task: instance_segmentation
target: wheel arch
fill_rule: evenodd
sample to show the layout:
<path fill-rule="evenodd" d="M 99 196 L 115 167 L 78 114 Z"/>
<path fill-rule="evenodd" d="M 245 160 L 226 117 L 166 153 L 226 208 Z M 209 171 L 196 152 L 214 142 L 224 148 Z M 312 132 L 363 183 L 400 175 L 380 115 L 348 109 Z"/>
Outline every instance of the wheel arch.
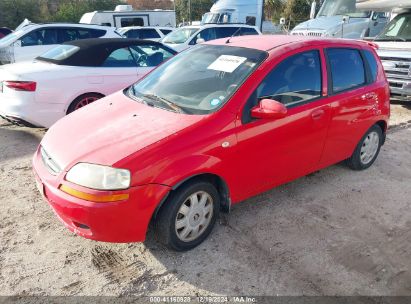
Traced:
<path fill-rule="evenodd" d="M 377 125 L 381 128 L 383 135 L 383 140 L 382 144 L 386 143 L 385 142 L 387 129 L 388 129 L 388 125 L 386 121 L 382 120 L 380 120 L 376 122 L 376 126 Z"/>
<path fill-rule="evenodd" d="M 197 181 L 207 181 L 215 186 L 220 196 L 221 204 L 221 211 L 228 213 L 230 210 L 231 206 L 230 191 L 228 185 L 224 179 L 220 176 L 216 174 L 212 173 L 199 173 L 188 177 L 178 182 L 173 186 L 171 187 L 171 191 L 166 195 L 158 205 L 155 210 L 153 214 L 152 218 L 156 218 L 158 212 L 170 196 L 174 194 L 172 192 L 187 184 Z"/>
<path fill-rule="evenodd" d="M 106 95 L 100 92 L 96 92 L 97 91 L 93 92 L 86 92 L 79 95 L 75 94 L 78 96 L 70 99 L 72 99 L 70 103 L 67 106 L 65 110 L 67 116 L 69 110 L 73 104 L 75 102 L 80 98 L 84 96 L 93 94 L 102 96 L 100 97 L 102 98 L 106 96 Z"/>

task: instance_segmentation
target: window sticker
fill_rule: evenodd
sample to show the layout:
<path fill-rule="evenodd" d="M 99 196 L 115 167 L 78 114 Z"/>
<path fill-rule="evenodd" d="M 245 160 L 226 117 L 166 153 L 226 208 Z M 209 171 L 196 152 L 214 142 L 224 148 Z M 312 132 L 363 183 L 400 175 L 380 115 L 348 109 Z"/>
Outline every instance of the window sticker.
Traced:
<path fill-rule="evenodd" d="M 234 72 L 241 64 L 247 60 L 247 58 L 246 57 L 242 57 L 229 55 L 222 55 L 216 59 L 213 63 L 209 65 L 207 69 L 230 73 Z"/>

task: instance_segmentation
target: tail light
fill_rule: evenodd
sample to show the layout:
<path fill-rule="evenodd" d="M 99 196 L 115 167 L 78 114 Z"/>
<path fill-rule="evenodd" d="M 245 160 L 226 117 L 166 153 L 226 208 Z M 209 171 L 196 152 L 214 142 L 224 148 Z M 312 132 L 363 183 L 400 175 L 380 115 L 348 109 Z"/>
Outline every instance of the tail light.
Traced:
<path fill-rule="evenodd" d="M 36 90 L 36 82 L 28 81 L 4 81 L 4 85 L 9 88 L 12 89 L 20 91 L 28 91 L 32 92 Z"/>

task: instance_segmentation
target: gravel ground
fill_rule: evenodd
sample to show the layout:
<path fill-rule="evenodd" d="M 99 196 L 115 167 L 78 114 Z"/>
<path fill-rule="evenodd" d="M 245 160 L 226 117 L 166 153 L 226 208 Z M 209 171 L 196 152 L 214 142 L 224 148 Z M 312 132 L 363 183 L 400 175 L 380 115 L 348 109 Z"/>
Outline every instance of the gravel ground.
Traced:
<path fill-rule="evenodd" d="M 45 131 L 12 126 L 0 119 L 0 295 L 234 295 L 238 294 L 269 295 L 411 295 L 411 106 L 398 104 L 392 106 L 391 126 L 387 140 L 374 166 L 365 171 L 355 172 L 339 164 L 277 188 L 235 206 L 230 215 L 221 218 L 210 238 L 198 248 L 186 253 L 171 252 L 159 245 L 150 233 L 145 244 L 109 244 L 83 239 L 66 230 L 37 192 L 31 170 L 31 158 Z"/>

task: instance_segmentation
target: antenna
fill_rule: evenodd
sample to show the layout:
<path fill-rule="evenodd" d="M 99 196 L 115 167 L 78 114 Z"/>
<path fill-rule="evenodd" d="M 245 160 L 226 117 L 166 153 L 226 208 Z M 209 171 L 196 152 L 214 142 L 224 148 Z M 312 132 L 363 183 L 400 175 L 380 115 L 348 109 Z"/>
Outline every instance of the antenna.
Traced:
<path fill-rule="evenodd" d="M 241 27 L 239 27 L 233 34 L 233 35 L 226 40 L 225 44 L 231 43 L 230 42 L 230 41 L 235 35 L 236 37 L 236 35 L 241 29 Z"/>

